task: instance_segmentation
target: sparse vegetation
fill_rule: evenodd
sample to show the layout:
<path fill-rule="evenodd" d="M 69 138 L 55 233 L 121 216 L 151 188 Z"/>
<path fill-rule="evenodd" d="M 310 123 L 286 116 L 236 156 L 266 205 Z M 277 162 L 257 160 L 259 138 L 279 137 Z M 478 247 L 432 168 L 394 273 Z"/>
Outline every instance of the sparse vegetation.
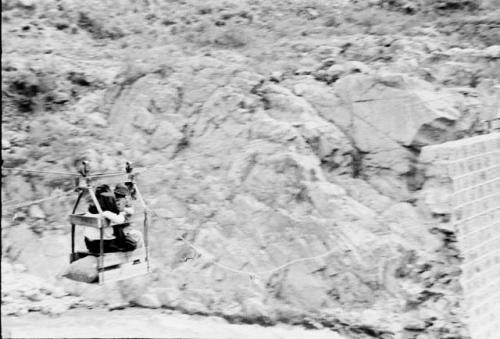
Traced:
<path fill-rule="evenodd" d="M 108 38 L 114 40 L 121 38 L 125 35 L 121 28 L 114 26 L 109 26 L 105 24 L 103 19 L 99 19 L 93 18 L 90 13 L 79 12 L 78 18 L 77 25 L 82 29 L 90 33 L 94 39 L 103 39 Z"/>
<path fill-rule="evenodd" d="M 238 48 L 246 46 L 250 41 L 250 36 L 248 30 L 242 27 L 227 26 L 220 31 L 216 33 L 213 39 L 213 43 L 218 46 L 225 48 Z"/>

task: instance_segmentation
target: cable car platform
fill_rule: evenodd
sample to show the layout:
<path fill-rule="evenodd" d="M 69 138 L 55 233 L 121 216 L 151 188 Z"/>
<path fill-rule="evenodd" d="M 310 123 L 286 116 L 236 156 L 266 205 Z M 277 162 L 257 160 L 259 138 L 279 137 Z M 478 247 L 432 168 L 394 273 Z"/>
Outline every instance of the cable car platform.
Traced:
<path fill-rule="evenodd" d="M 81 251 L 70 254 L 70 263 L 91 255 L 97 258 L 98 264 L 97 273 L 98 277 L 95 283 L 101 284 L 105 282 L 109 282 L 122 280 L 138 276 L 147 274 L 149 273 L 148 264 L 144 247 L 142 247 L 130 252 L 120 252 L 104 253 L 102 256 L 102 262 L 99 264 L 100 254 L 96 253 L 86 252 Z"/>

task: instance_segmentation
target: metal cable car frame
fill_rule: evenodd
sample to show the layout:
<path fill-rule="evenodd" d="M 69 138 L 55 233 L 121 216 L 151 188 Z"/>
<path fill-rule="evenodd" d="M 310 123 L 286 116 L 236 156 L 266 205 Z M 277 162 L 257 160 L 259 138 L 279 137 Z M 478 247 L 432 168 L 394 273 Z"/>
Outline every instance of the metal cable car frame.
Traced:
<path fill-rule="evenodd" d="M 128 252 L 118 252 L 104 253 L 104 229 L 111 226 L 109 221 L 102 216 L 102 210 L 94 192 L 91 180 L 93 176 L 89 176 L 88 162 L 84 161 L 82 169 L 79 172 L 83 178 L 77 178 L 76 189 L 79 193 L 71 214 L 69 218 L 71 225 L 71 246 L 70 263 L 89 255 L 97 256 L 97 282 L 100 286 L 105 282 L 122 280 L 136 276 L 150 273 L 148 239 L 149 223 L 148 210 L 135 180 L 135 174 L 130 163 L 126 163 L 125 175 L 135 191 L 136 198 L 141 204 L 144 209 L 143 242 L 144 253 L 134 254 L 138 249 Z M 85 252 L 75 252 L 75 234 L 77 225 L 81 226 L 98 228 L 100 233 L 99 244 L 99 253 Z M 85 192 L 88 192 L 99 213 L 98 217 L 92 216 L 87 216 L 80 214 L 75 214 L 82 197 L 84 196 Z M 105 256 L 111 257 L 110 262 L 105 263 Z M 120 272 L 114 272 L 114 276 L 106 278 L 113 270 Z M 122 174 L 117 174 L 113 176 L 118 176 Z M 78 179 L 84 179 L 83 182 Z M 142 263 L 140 259 L 144 259 Z"/>

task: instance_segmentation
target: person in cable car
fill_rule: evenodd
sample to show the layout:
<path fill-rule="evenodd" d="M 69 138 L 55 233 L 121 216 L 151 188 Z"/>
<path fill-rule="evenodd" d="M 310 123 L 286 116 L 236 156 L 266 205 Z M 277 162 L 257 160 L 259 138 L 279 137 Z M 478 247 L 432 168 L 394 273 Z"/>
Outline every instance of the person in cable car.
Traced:
<path fill-rule="evenodd" d="M 118 209 L 120 213 L 124 213 L 126 221 L 129 222 L 131 217 L 134 213 L 134 209 L 130 204 L 130 191 L 126 185 L 118 183 L 115 187 L 113 192 L 115 197 Z"/>
<path fill-rule="evenodd" d="M 123 232 L 123 236 L 127 238 L 135 241 L 137 245 L 136 248 L 142 247 L 143 242 L 143 238 L 141 232 L 132 228 L 132 223 L 130 219 L 134 212 L 134 208 L 130 204 L 133 191 L 128 187 L 124 184 L 119 184 L 115 185 L 114 193 L 120 213 L 124 213 L 126 221 L 122 229 L 115 230 L 115 232 Z"/>
<path fill-rule="evenodd" d="M 124 230 L 127 225 L 127 220 L 133 212 L 131 208 L 126 206 L 126 192 L 121 187 L 117 192 L 113 192 L 108 185 L 101 185 L 96 188 L 95 196 L 102 210 L 103 217 L 109 220 L 111 227 L 104 228 L 103 241 L 104 253 L 134 251 L 137 247 L 137 241 Z M 99 229 L 88 227 L 85 230 L 84 238 L 87 249 L 93 253 L 99 253 L 100 243 L 100 234 Z M 99 214 L 97 207 L 92 202 L 88 208 L 88 214 Z M 120 203 L 118 205 L 116 196 L 119 196 Z"/>

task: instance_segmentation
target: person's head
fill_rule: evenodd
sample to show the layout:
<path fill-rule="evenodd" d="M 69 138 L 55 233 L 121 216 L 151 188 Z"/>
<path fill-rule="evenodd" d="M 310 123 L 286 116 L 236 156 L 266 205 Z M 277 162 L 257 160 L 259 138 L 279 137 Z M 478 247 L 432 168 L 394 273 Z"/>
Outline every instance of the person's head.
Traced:
<path fill-rule="evenodd" d="M 114 195 L 116 199 L 117 205 L 119 211 L 123 211 L 126 206 L 127 206 L 129 202 L 128 198 L 129 198 L 130 193 L 127 187 L 123 184 L 117 184 L 115 187 L 114 191 Z"/>
<path fill-rule="evenodd" d="M 100 206 L 102 211 L 110 211 L 114 213 L 119 213 L 119 211 L 114 194 L 108 185 L 103 184 L 97 187 L 95 191 L 96 198 Z M 89 213 L 98 213 L 97 208 L 92 204 L 89 208 Z"/>

